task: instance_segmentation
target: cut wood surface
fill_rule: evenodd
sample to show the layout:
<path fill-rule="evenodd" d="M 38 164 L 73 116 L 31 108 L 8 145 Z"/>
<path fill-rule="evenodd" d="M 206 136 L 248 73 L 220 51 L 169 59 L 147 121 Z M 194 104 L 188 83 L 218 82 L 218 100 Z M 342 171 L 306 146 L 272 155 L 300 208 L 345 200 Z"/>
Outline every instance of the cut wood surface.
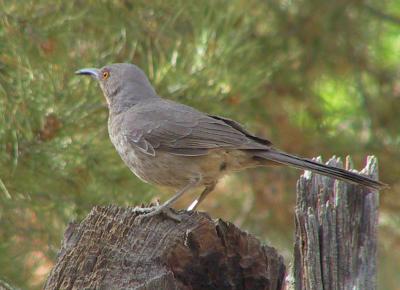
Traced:
<path fill-rule="evenodd" d="M 371 290 L 376 288 L 377 233 L 379 196 L 378 192 L 367 188 L 358 186 L 307 172 L 300 179 L 298 183 L 296 213 L 296 236 L 294 258 L 294 281 L 296 290 L 305 289 L 341 289 L 345 290 L 350 289 Z M 376 158 L 369 157 L 366 166 L 361 172 L 376 179 L 378 174 Z M 328 163 L 333 166 L 342 167 L 341 161 L 333 157 Z M 349 157 L 346 161 L 346 168 L 352 168 Z"/>
<path fill-rule="evenodd" d="M 283 259 L 273 248 L 263 245 L 253 236 L 221 220 L 213 221 L 206 213 L 179 211 L 182 221 L 178 223 L 161 215 L 150 218 L 140 218 L 129 208 L 109 206 L 94 208 L 82 223 L 71 223 L 65 233 L 63 243 L 55 265 L 48 278 L 44 288 L 51 289 L 173 289 L 282 289 L 285 273 Z"/>

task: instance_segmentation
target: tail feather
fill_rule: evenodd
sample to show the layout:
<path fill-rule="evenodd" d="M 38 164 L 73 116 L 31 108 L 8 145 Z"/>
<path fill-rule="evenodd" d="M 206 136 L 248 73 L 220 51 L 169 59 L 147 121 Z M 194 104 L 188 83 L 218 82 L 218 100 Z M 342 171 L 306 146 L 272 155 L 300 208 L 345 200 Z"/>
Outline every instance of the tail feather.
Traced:
<path fill-rule="evenodd" d="M 319 163 L 312 160 L 307 159 L 298 157 L 281 151 L 269 150 L 271 151 L 266 151 L 258 152 L 255 156 L 261 158 L 283 164 L 303 170 L 308 170 L 327 176 L 346 181 L 353 183 L 359 184 L 364 186 L 378 190 L 388 186 L 381 182 L 365 176 L 343 169 Z"/>

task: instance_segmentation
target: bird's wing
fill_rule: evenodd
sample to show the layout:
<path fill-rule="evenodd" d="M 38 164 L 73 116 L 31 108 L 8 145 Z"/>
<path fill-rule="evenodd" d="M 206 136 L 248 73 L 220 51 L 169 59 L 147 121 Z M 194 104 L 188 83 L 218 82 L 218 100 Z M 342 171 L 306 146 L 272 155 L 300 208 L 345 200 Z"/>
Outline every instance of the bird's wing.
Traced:
<path fill-rule="evenodd" d="M 180 104 L 169 102 L 161 104 L 154 104 L 141 108 L 136 109 L 134 113 L 128 113 L 125 118 L 126 128 L 130 129 L 124 133 L 130 143 L 149 155 L 155 155 L 156 150 L 166 151 L 172 154 L 190 156 L 197 156 L 206 154 L 211 149 L 223 148 L 228 149 L 247 149 L 264 150 L 272 144 L 268 141 L 252 135 L 248 132 L 238 123 L 232 120 L 216 116 L 207 115 L 192 108 Z"/>
<path fill-rule="evenodd" d="M 245 129 L 241 124 L 236 121 L 223 117 L 215 115 L 208 115 L 209 117 L 220 120 L 246 135 L 249 138 L 259 143 L 263 144 L 267 146 L 272 146 L 272 142 L 264 138 L 259 137 L 252 134 Z"/>

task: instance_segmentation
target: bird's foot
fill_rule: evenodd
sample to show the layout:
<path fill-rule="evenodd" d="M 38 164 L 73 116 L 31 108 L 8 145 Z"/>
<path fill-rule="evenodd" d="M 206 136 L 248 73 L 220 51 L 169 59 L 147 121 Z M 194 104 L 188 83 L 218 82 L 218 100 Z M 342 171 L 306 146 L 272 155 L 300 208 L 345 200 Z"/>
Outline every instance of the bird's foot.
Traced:
<path fill-rule="evenodd" d="M 156 205 L 155 206 L 151 206 L 147 207 L 135 206 L 137 207 L 133 208 L 133 212 L 135 213 L 142 214 L 146 214 L 154 211 L 160 206 Z"/>
<path fill-rule="evenodd" d="M 154 216 L 160 214 L 162 214 L 168 218 L 169 218 L 177 222 L 179 222 L 181 221 L 181 217 L 177 214 L 175 213 L 173 209 L 167 206 L 160 205 L 162 206 L 156 206 L 154 210 L 143 215 L 143 217 L 147 217 L 146 218 Z"/>
<path fill-rule="evenodd" d="M 167 206 L 161 205 L 155 205 L 157 206 L 145 207 L 134 207 L 133 212 L 140 214 L 140 218 L 147 218 L 161 214 L 165 215 L 166 217 L 171 219 L 177 222 L 181 222 L 181 217 L 177 214 L 174 211 L 174 210 Z"/>

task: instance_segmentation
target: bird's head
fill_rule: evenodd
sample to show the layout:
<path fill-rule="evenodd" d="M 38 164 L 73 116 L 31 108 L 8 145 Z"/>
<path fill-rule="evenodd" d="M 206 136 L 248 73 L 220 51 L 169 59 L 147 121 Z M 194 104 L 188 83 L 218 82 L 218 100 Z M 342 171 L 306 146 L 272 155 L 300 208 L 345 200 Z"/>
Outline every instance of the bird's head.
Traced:
<path fill-rule="evenodd" d="M 113 64 L 107 65 L 99 69 L 97 68 L 86 68 L 76 71 L 76 74 L 81 75 L 87 75 L 91 76 L 98 81 L 106 99 L 110 109 L 121 109 L 121 107 L 131 106 L 141 101 L 147 100 L 149 98 L 158 96 L 155 91 L 144 72 L 138 67 L 136 65 L 124 63 Z"/>

